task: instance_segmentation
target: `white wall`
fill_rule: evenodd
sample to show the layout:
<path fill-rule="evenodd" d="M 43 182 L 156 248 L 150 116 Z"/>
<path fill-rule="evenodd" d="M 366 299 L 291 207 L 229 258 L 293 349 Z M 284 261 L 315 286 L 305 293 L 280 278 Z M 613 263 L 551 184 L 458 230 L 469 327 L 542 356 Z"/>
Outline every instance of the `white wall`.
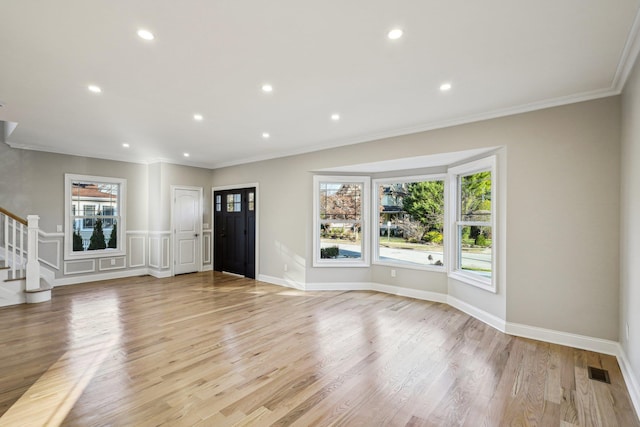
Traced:
<path fill-rule="evenodd" d="M 621 211 L 620 266 L 621 270 L 620 281 L 620 341 L 628 362 L 628 366 L 636 380 L 640 378 L 640 224 L 640 70 L 640 61 L 635 67 L 626 84 L 622 98 L 623 111 L 622 116 L 621 183 Z M 637 382 L 635 386 L 636 393 L 640 392 Z M 627 325 L 630 334 L 627 338 Z"/>
<path fill-rule="evenodd" d="M 443 280 L 447 282 L 447 293 L 505 321 L 616 341 L 618 337 L 619 298 L 618 289 L 619 223 L 620 97 L 607 98 L 470 124 L 217 170 L 213 171 L 213 186 L 259 181 L 261 196 L 258 213 L 261 221 L 260 274 L 285 280 L 292 275 L 302 283 L 377 282 L 438 293 L 445 292 Z M 391 279 L 388 267 L 336 269 L 312 267 L 312 171 L 353 164 L 490 147 L 502 147 L 499 152 L 499 181 L 503 206 L 498 208 L 506 229 L 501 266 L 503 273 L 497 295 L 427 273 L 406 272 L 399 268 L 397 278 Z M 291 273 L 291 260 L 295 260 L 295 272 Z M 290 267 L 287 273 L 283 268 L 285 262 Z"/>

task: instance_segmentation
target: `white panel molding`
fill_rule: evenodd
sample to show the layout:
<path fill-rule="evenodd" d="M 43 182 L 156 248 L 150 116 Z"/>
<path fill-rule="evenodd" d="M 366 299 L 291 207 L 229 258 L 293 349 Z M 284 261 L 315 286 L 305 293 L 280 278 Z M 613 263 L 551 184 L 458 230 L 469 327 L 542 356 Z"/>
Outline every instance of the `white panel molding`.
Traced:
<path fill-rule="evenodd" d="M 617 360 L 620 367 L 633 405 L 637 416 L 640 414 L 640 382 L 634 373 L 627 355 L 624 349 L 620 343 L 616 343 L 618 344 Z"/>
<path fill-rule="evenodd" d="M 98 264 L 98 270 L 101 271 L 117 270 L 126 268 L 126 257 L 122 257 L 104 258 L 99 259 Z M 116 265 L 111 265 L 111 260 L 117 260 L 121 262 L 121 264 L 116 263 Z M 105 266 L 103 264 L 105 263 L 109 263 Z"/>
<path fill-rule="evenodd" d="M 212 248 L 211 244 L 212 238 L 212 230 L 203 230 L 203 264 L 212 264 L 211 256 Z"/>
<path fill-rule="evenodd" d="M 38 230 L 38 234 L 44 238 L 50 239 L 51 238 L 64 238 L 64 233 L 60 232 L 61 233 L 49 233 L 45 232 L 40 229 Z"/>
<path fill-rule="evenodd" d="M 298 282 L 293 280 L 275 277 L 262 274 L 257 275 L 257 280 L 267 283 L 300 290 L 305 290 L 305 286 L 304 283 Z"/>
<path fill-rule="evenodd" d="M 128 238 L 128 244 L 129 248 L 128 252 L 129 258 L 129 267 L 141 267 L 145 266 L 146 255 L 145 253 L 146 241 L 146 236 L 142 236 L 138 235 L 139 236 L 132 236 Z M 140 245 L 141 250 L 141 254 L 134 254 L 132 248 L 132 242 L 135 240 L 142 240 L 142 243 Z M 140 262 L 134 262 L 134 256 L 140 260 Z"/>
<path fill-rule="evenodd" d="M 160 269 L 160 261 L 162 257 L 161 248 L 161 237 L 154 236 L 150 236 L 148 240 L 149 244 L 149 256 L 148 265 L 153 268 Z"/>
<path fill-rule="evenodd" d="M 145 269 L 123 270 L 115 272 L 104 273 L 81 276 L 59 278 L 54 280 L 52 284 L 54 287 L 71 285 L 83 283 L 87 283 L 96 281 L 105 280 L 139 276 L 149 274 L 148 269 L 144 268 Z"/>
<path fill-rule="evenodd" d="M 161 258 L 162 262 L 161 267 L 163 269 L 169 269 L 170 267 L 170 232 L 169 234 L 168 232 L 169 236 L 164 236 L 163 235 L 161 243 L 162 241 L 161 247 L 162 249 L 161 254 Z"/>
<path fill-rule="evenodd" d="M 64 268 L 63 275 L 73 275 L 78 274 L 93 273 L 95 270 L 95 259 L 82 259 L 84 260 L 64 261 Z M 69 266 L 77 264 L 85 264 L 90 262 L 92 266 L 91 269 L 80 270 L 71 272 L 68 271 Z"/>
<path fill-rule="evenodd" d="M 507 334 L 566 346 L 617 356 L 619 352 L 618 343 L 614 341 L 597 338 L 576 334 L 510 322 L 507 322 L 505 331 Z"/>
<path fill-rule="evenodd" d="M 211 264 L 207 264 L 209 265 L 204 265 L 202 270 L 203 272 L 206 271 L 213 271 L 213 265 Z"/>
<path fill-rule="evenodd" d="M 59 271 L 60 267 L 61 249 L 61 244 L 60 240 L 46 240 L 38 239 L 38 243 L 41 245 L 52 244 L 56 244 L 55 257 L 55 261 L 51 262 L 46 260 L 39 256 L 38 259 L 41 262 Z"/>

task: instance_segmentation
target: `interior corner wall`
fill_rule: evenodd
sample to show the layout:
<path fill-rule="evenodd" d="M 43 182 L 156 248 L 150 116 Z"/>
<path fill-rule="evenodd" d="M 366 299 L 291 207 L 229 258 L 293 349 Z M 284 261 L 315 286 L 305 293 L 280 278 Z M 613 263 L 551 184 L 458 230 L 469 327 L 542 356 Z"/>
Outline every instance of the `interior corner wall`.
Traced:
<path fill-rule="evenodd" d="M 213 187 L 254 181 L 260 184 L 259 216 L 260 220 L 260 274 L 285 281 L 292 277 L 300 283 L 336 284 L 380 281 L 384 284 L 439 293 L 444 291 L 444 280 L 448 282 L 447 291 L 461 301 L 508 322 L 616 341 L 618 336 L 619 296 L 618 292 L 620 149 L 620 96 L 601 99 L 441 129 L 250 164 L 213 170 Z M 312 268 L 312 171 L 354 164 L 490 147 L 502 147 L 501 186 L 506 192 L 506 205 L 498 213 L 503 216 L 506 229 L 504 261 L 499 267 L 505 277 L 496 294 L 453 282 L 438 273 L 417 273 L 397 267 L 397 275 L 394 280 L 385 266 L 366 268 Z"/>
<path fill-rule="evenodd" d="M 621 166 L 621 209 L 620 268 L 621 272 L 620 283 L 620 342 L 633 374 L 636 379 L 640 379 L 640 265 L 640 224 L 639 220 L 640 206 L 640 62 L 637 62 L 625 86 L 622 97 L 622 137 Z"/>

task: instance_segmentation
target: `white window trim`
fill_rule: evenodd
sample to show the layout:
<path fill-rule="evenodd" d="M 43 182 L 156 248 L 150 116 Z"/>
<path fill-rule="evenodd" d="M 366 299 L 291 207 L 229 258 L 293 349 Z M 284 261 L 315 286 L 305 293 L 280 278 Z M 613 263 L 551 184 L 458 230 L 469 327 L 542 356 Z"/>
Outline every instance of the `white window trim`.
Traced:
<path fill-rule="evenodd" d="M 450 237 L 449 254 L 447 266 L 448 277 L 497 294 L 497 267 L 496 262 L 500 248 L 496 246 L 498 241 L 498 233 L 496 209 L 497 185 L 498 179 L 496 171 L 496 155 L 484 158 L 449 168 L 448 172 L 449 192 L 448 190 L 449 209 L 447 233 Z M 491 205 L 492 249 L 492 272 L 491 279 L 485 279 L 478 275 L 458 269 L 457 263 L 458 255 L 458 248 L 460 247 L 459 236 L 457 232 L 458 202 L 458 176 L 467 175 L 483 171 L 490 171 L 492 180 L 491 187 L 492 201 Z"/>
<path fill-rule="evenodd" d="M 448 237 L 447 216 L 448 202 L 448 183 L 447 174 L 431 174 L 429 175 L 407 176 L 376 179 L 373 180 L 372 189 L 372 210 L 373 214 L 371 230 L 372 242 L 373 264 L 377 265 L 428 271 L 444 272 L 449 264 Z M 378 228 L 380 217 L 378 194 L 378 187 L 382 184 L 389 184 L 413 182 L 428 181 L 437 181 L 439 180 L 444 181 L 444 213 L 445 211 L 444 225 L 443 248 L 444 246 L 443 260 L 444 266 L 424 265 L 380 260 L 379 255 L 379 248 L 380 238 Z"/>
<path fill-rule="evenodd" d="M 126 179 L 107 177 L 72 174 L 65 174 L 65 216 L 64 259 L 71 260 L 121 256 L 126 255 L 126 242 L 124 241 L 126 226 Z M 71 196 L 71 186 L 73 181 L 80 181 L 104 183 L 119 184 L 119 219 L 117 231 L 117 238 L 119 249 L 109 249 L 78 252 L 73 252 L 73 215 L 71 207 L 72 203 Z"/>
<path fill-rule="evenodd" d="M 369 199 L 371 191 L 371 179 L 367 176 L 338 176 L 314 175 L 313 180 L 314 189 L 313 194 L 313 267 L 370 267 L 370 247 L 369 238 L 370 228 L 369 224 L 370 216 L 370 203 Z M 320 248 L 321 241 L 320 236 L 320 217 L 319 213 L 320 182 L 337 183 L 358 183 L 363 185 L 361 208 L 362 207 L 361 219 L 362 241 L 362 258 L 357 260 L 323 259 L 320 257 L 321 253 Z"/>

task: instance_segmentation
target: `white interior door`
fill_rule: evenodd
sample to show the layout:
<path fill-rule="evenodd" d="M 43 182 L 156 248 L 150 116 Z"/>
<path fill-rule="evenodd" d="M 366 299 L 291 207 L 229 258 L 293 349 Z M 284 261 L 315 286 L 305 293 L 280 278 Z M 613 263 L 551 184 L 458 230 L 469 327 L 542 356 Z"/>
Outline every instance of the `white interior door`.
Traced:
<path fill-rule="evenodd" d="M 201 263 L 200 259 L 202 226 L 201 203 L 201 189 L 174 188 L 173 220 L 174 242 L 174 274 L 181 274 L 199 271 Z"/>

